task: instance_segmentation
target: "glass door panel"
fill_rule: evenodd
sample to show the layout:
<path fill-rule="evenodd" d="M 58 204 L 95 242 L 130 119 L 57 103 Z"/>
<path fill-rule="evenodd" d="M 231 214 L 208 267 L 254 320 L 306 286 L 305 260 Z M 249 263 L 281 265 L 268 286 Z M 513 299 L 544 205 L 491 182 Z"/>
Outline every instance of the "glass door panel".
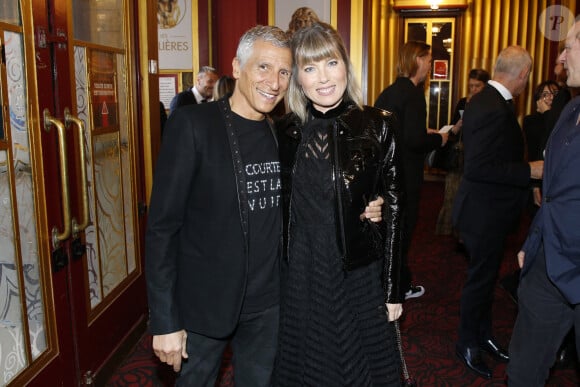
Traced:
<path fill-rule="evenodd" d="M 3 0 L 0 3 L 0 22 L 4 22 L 6 23 L 20 26 L 21 20 L 19 2 L 18 0 Z"/>
<path fill-rule="evenodd" d="M 128 79 L 125 68 L 126 64 L 126 55 L 113 47 L 94 49 L 84 42 L 78 41 L 74 48 L 76 84 L 77 116 L 85 125 L 85 139 L 87 152 L 86 165 L 89 190 L 89 206 L 90 222 L 85 232 L 87 260 L 87 293 L 91 308 L 103 308 L 106 304 L 100 304 L 121 285 L 138 269 L 134 233 L 136 214 L 133 208 L 137 200 L 131 183 L 135 178 L 132 171 L 132 155 L 130 121 L 127 99 Z"/>
<path fill-rule="evenodd" d="M 83 136 L 89 221 L 83 234 L 84 250 L 83 281 L 73 277 L 74 286 L 79 292 L 75 296 L 76 310 L 86 314 L 79 320 L 79 345 L 95 351 L 79 353 L 80 372 L 84 380 L 91 380 L 95 372 L 110 355 L 101 348 L 114 348 L 140 320 L 145 321 L 147 314 L 143 272 L 139 258 L 143 239 L 138 232 L 139 221 L 137 208 L 139 187 L 136 146 L 138 133 L 135 129 L 134 108 L 131 97 L 135 95 L 132 80 L 136 78 L 131 71 L 135 64 L 132 57 L 127 32 L 132 31 L 130 5 L 127 0 L 75 1 L 71 5 L 74 30 L 70 31 L 73 54 L 74 114 L 84 126 Z"/>
<path fill-rule="evenodd" d="M 425 81 L 425 86 L 427 106 L 427 127 L 434 129 L 438 129 L 445 125 L 449 122 L 452 107 L 450 103 L 452 97 L 451 93 L 452 89 L 453 73 L 453 50 L 452 52 L 453 43 L 455 19 L 451 18 L 413 19 L 409 18 L 405 20 L 405 41 L 412 40 L 424 41 L 431 46 L 433 62 L 430 78 Z"/>
<path fill-rule="evenodd" d="M 121 0 L 1 0 L 0 5 L 0 42 L 3 54 L 0 58 L 0 386 L 48 386 L 101 385 L 118 352 L 129 337 L 135 338 L 146 325 L 147 311 L 141 253 L 143 238 L 139 231 L 144 225 L 137 212 L 138 193 L 144 192 L 136 150 L 138 138 L 133 100 L 138 99 L 133 80 L 137 78 L 135 60 L 137 44 L 130 44 L 135 1 Z"/>
<path fill-rule="evenodd" d="M 30 140 L 31 131 L 27 114 L 26 73 L 25 69 L 23 36 L 19 28 L 0 25 L 0 43 L 3 47 L 5 62 L 0 67 L 0 164 L 0 385 L 6 385 L 43 353 L 47 350 L 45 299 L 46 295 L 41 274 L 42 270 L 38 252 L 37 217 L 33 180 L 34 169 L 31 163 Z M 2 7 L 2 19 L 13 22 L 20 26 L 18 6 L 17 2 L 3 2 Z"/>
<path fill-rule="evenodd" d="M 100 45 L 113 47 L 121 49 L 125 47 L 125 40 L 123 31 L 124 21 L 123 1 L 119 0 L 102 0 L 98 1 L 90 0 L 74 0 L 73 6 L 74 35 L 75 39 Z"/>

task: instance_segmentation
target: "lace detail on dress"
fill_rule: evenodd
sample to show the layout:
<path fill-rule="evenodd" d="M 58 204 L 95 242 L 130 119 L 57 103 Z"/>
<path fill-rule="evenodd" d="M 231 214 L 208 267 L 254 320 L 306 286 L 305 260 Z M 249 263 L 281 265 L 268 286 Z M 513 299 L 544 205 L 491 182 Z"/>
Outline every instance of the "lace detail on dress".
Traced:
<path fill-rule="evenodd" d="M 317 159 L 329 159 L 330 156 L 328 138 L 328 134 L 317 131 L 312 137 L 306 147 L 305 158 L 310 158 L 311 157 Z"/>

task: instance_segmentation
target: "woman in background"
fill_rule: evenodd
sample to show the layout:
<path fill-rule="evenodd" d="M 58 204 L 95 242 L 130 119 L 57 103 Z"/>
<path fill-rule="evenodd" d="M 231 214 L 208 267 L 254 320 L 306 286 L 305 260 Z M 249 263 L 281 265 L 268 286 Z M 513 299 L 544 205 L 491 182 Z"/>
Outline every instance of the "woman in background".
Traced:
<path fill-rule="evenodd" d="M 296 31 L 300 29 L 311 25 L 316 22 L 321 21 L 315 11 L 308 7 L 300 7 L 295 10 L 291 17 L 288 28 L 287 33 L 293 35 Z"/>
<path fill-rule="evenodd" d="M 225 75 L 219 78 L 214 85 L 212 101 L 216 101 L 227 94 L 232 93 L 235 87 L 235 79 L 229 76 Z"/>
<path fill-rule="evenodd" d="M 462 160 L 461 163 L 454 169 L 448 170 L 445 179 L 445 187 L 443 203 L 438 216 L 435 231 L 435 235 L 447 235 L 456 234 L 453 229 L 452 222 L 452 212 L 453 202 L 460 183 L 463 169 Z M 456 105 L 451 123 L 453 127 L 448 141 L 455 142 L 462 140 L 460 134 L 462 123 L 462 115 L 467 104 L 473 96 L 481 91 L 489 80 L 490 76 L 488 72 L 482 69 L 473 69 L 469 71 L 468 82 L 468 96 L 460 99 Z M 458 250 L 465 252 L 462 243 L 458 240 Z"/>
<path fill-rule="evenodd" d="M 401 212 L 402 189 L 399 145 L 396 141 L 391 114 L 362 104 L 362 96 L 343 42 L 336 30 L 326 23 L 314 23 L 295 32 L 292 39 L 293 71 L 287 96 L 292 113 L 282 118 L 276 125 L 279 143 L 285 222 L 285 261 L 283 265 L 281 314 L 275 386 L 328 386 L 339 387 L 401 386 L 400 363 L 393 321 L 401 317 L 404 294 L 399 285 L 400 268 Z M 360 217 L 367 202 L 378 195 L 384 197 L 386 209 L 381 223 L 373 223 Z"/>
<path fill-rule="evenodd" d="M 432 57 L 431 46 L 422 41 L 411 40 L 406 42 L 400 49 L 397 60 L 397 77 L 395 81 L 383 90 L 375 102 L 374 106 L 394 113 L 397 118 L 402 148 L 405 201 L 403 228 L 403 246 L 402 285 L 405 289 L 405 299 L 421 297 L 426 291 L 424 286 L 414 283 L 408 262 L 410 247 L 419 215 L 419 206 L 422 186 L 424 179 L 424 167 L 426 153 L 444 146 L 450 133 L 439 133 L 436 129 L 426 128 L 427 114 L 427 109 L 425 97 L 425 82 L 429 77 L 432 65 Z"/>

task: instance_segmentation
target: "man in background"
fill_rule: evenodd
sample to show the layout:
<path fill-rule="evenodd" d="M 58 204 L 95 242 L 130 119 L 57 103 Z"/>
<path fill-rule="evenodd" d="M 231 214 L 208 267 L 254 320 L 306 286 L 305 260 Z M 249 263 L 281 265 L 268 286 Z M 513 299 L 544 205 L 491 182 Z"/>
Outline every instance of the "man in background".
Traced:
<path fill-rule="evenodd" d="M 181 92 L 174 96 L 174 97 L 170 103 L 170 113 L 174 112 L 179 107 L 187 105 L 204 103 L 212 100 L 214 86 L 219 77 L 218 71 L 214 68 L 209 66 L 202 66 L 197 75 L 195 84 L 189 89 Z"/>
<path fill-rule="evenodd" d="M 492 308 L 494 288 L 498 275 L 507 235 L 515 230 L 519 224 L 531 178 L 541 178 L 543 161 L 528 162 L 524 161 L 525 143 L 521 128 L 515 115 L 513 99 L 525 89 L 532 66 L 532 58 L 526 50 L 518 46 L 510 46 L 501 51 L 495 63 L 493 77 L 481 92 L 475 95 L 467 106 L 463 116 L 464 173 L 454 201 L 453 220 L 470 256 L 468 270 L 460 301 L 460 320 L 456 353 L 466 366 L 480 376 L 490 380 L 492 372 L 481 356 L 481 350 L 488 352 L 499 361 L 509 362 L 509 355 L 495 340 L 492 334 Z"/>
<path fill-rule="evenodd" d="M 561 343 L 572 327 L 576 329 L 576 351 L 580 348 L 580 176 L 580 99 L 577 95 L 564 108 L 549 138 L 544 155 L 545 163 L 542 186 L 543 200 L 530 227 L 529 234 L 518 256 L 518 263 L 522 270 L 519 289 L 518 313 L 510 344 L 510 362 L 507 369 L 509 387 L 523 387 L 544 386 Z M 580 23 L 578 19 L 567 35 L 565 48 L 560 57 L 568 71 L 567 86 L 580 88 Z"/>

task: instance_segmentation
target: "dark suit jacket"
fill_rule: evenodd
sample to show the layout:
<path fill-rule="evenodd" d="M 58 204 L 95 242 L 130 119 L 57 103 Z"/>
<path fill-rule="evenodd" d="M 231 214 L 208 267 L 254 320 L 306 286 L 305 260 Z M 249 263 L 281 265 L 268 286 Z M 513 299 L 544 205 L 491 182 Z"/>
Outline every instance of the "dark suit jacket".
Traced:
<path fill-rule="evenodd" d="M 546 132 L 548 131 L 545 120 L 545 113 L 536 112 L 532 114 L 524 117 L 523 128 L 526 138 L 528 157 L 528 161 L 543 160 L 543 152 L 547 138 Z"/>
<path fill-rule="evenodd" d="M 463 110 L 464 112 L 467 102 L 467 97 L 462 97 L 458 102 L 454 110 L 453 116 L 451 122 L 450 120 L 450 124 L 454 125 L 462 118 L 461 115 L 460 111 Z"/>
<path fill-rule="evenodd" d="M 182 107 L 169 116 L 155 170 L 146 235 L 146 271 L 151 333 L 164 334 L 184 329 L 212 337 L 224 337 L 230 334 L 237 323 L 243 300 L 248 267 L 248 254 L 247 223 L 248 201 L 237 187 L 245 187 L 242 168 L 234 168 L 234 163 L 241 159 L 238 152 L 234 152 L 230 138 L 237 139 L 232 126 L 230 104 L 225 99 L 217 102 Z"/>
<path fill-rule="evenodd" d="M 495 88 L 488 84 L 482 91 L 474 96 L 466 107 L 463 118 L 464 164 L 464 174 L 454 202 L 453 215 L 454 225 L 462 232 L 467 232 L 477 235 L 489 234 L 504 235 L 517 226 L 530 182 L 530 167 L 524 160 L 524 140 L 522 132 L 512 108 Z"/>
<path fill-rule="evenodd" d="M 566 107 L 562 113 L 547 143 L 543 177 L 543 201 L 531 225 L 529 233 L 522 249 L 526 253 L 522 276 L 526 275 L 534 260 L 541 244 L 543 241 L 548 276 L 564 295 L 571 304 L 580 304 L 580 130 L 577 124 L 580 111 L 580 97 L 575 97 Z"/>
<path fill-rule="evenodd" d="M 178 107 L 197 104 L 195 97 L 191 88 L 181 92 L 174 96 L 170 103 L 170 113 L 174 112 Z"/>
<path fill-rule="evenodd" d="M 403 148 L 402 152 L 404 169 L 405 185 L 408 197 L 412 201 L 418 199 L 423 177 L 425 154 L 437 147 L 441 146 L 442 138 L 439 134 L 427 134 L 426 129 L 426 102 L 423 88 L 414 85 L 410 79 L 405 77 L 398 77 L 395 82 L 384 90 L 377 99 L 374 106 L 395 113 L 398 123 L 399 134 L 402 138 Z"/>

